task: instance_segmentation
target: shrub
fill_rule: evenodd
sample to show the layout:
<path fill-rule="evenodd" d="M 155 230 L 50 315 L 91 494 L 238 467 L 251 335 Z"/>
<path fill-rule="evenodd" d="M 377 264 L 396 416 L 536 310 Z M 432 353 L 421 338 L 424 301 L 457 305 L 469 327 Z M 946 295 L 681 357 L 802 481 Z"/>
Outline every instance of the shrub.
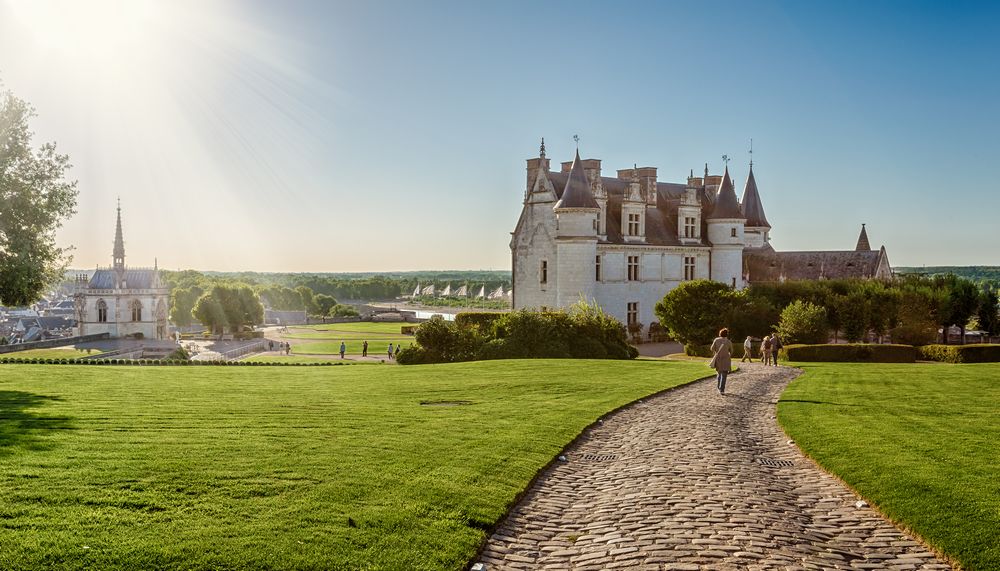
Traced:
<path fill-rule="evenodd" d="M 710 280 L 695 280 L 682 283 L 676 288 L 667 293 L 656 305 L 654 310 L 662 326 L 666 327 L 672 337 L 685 344 L 702 344 L 710 342 L 722 325 L 728 321 L 736 300 L 734 292 L 724 284 Z"/>
<path fill-rule="evenodd" d="M 494 322 L 498 320 L 504 314 L 495 312 L 463 312 L 456 315 L 455 319 L 455 323 L 462 327 L 470 327 L 475 326 L 479 328 L 481 332 L 486 333 L 491 332 L 493 327 Z"/>
<path fill-rule="evenodd" d="M 825 309 L 807 301 L 797 300 L 787 306 L 781 313 L 778 329 L 778 334 L 783 342 L 789 344 L 821 344 L 828 341 L 827 313 Z"/>
<path fill-rule="evenodd" d="M 482 346 L 477 359 L 484 360 L 492 360 L 518 358 L 518 356 L 506 339 L 491 339 Z"/>
<path fill-rule="evenodd" d="M 920 359 L 952 363 L 971 363 L 1000 362 L 1000 345 L 992 344 L 946 345 L 935 345 L 922 346 L 917 348 Z"/>
<path fill-rule="evenodd" d="M 911 363 L 916 361 L 917 351 L 913 346 L 905 345 L 855 344 L 819 344 L 817 345 L 787 345 L 780 352 L 782 357 L 789 361 L 812 362 L 862 362 L 885 363 Z"/>
<path fill-rule="evenodd" d="M 452 362 L 469 361 L 476 357 L 482 344 L 483 340 L 476 330 L 463 328 L 453 322 L 445 321 L 441 316 L 436 316 L 421 325 L 416 334 L 416 340 L 425 352 L 425 362 Z"/>
<path fill-rule="evenodd" d="M 697 345 L 689 344 L 684 346 L 685 354 L 689 356 L 712 358 L 713 354 L 710 345 Z M 732 358 L 742 358 L 744 354 L 744 349 L 741 343 L 733 342 L 733 345 L 731 355 Z"/>

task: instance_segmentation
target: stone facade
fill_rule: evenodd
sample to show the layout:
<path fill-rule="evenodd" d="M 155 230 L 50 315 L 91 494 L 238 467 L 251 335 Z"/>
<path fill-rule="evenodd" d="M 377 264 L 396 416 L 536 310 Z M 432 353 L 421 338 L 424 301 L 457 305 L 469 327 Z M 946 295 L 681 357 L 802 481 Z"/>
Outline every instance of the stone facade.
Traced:
<path fill-rule="evenodd" d="M 576 158 L 562 164 L 561 172 L 551 172 L 543 141 L 539 157 L 527 160 L 527 178 L 522 211 L 511 239 L 514 308 L 565 308 L 582 299 L 596 302 L 609 314 L 626 323 L 639 322 L 644 328 L 656 320 L 654 305 L 681 282 L 697 279 L 712 279 L 740 290 L 753 281 L 796 279 L 807 268 L 796 269 L 803 254 L 810 254 L 810 264 L 830 265 L 830 271 L 818 279 L 841 277 L 884 278 L 892 275 L 884 247 L 878 253 L 870 250 L 865 232 L 856 250 L 839 252 L 775 252 L 770 244 L 770 233 L 751 166 L 742 199 L 738 199 L 727 168 L 723 175 L 710 175 L 707 166 L 703 177 L 688 176 L 686 183 L 658 182 L 655 167 L 637 167 L 617 171 L 617 177 L 601 177 L 601 160 Z"/>
<path fill-rule="evenodd" d="M 77 287 L 74 294 L 75 314 L 78 324 L 78 335 L 108 333 L 112 338 L 139 337 L 150 339 L 168 339 L 168 317 L 169 290 L 162 282 L 157 268 L 131 268 L 126 266 L 121 223 L 121 210 L 119 206 L 112 266 L 96 269 L 92 276 L 81 275 L 77 280 Z"/>

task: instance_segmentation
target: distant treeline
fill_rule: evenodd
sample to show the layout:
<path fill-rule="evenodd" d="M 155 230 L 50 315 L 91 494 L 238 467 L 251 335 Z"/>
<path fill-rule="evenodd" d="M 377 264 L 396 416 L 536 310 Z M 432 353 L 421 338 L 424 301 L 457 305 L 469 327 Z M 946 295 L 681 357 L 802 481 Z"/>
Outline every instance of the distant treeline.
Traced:
<path fill-rule="evenodd" d="M 988 288 L 994 290 L 1000 290 L 1000 266 L 926 266 L 922 267 L 903 267 L 893 268 L 897 274 L 915 274 L 933 277 L 938 276 L 954 275 L 972 281 L 982 288 Z"/>

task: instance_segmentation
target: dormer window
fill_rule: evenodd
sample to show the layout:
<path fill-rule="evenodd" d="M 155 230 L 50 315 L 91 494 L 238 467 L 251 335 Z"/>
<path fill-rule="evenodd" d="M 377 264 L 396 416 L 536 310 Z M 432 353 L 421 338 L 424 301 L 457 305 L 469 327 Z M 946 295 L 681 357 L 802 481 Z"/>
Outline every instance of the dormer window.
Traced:
<path fill-rule="evenodd" d="M 630 236 L 640 236 L 640 216 L 637 212 L 628 214 L 627 235 Z"/>

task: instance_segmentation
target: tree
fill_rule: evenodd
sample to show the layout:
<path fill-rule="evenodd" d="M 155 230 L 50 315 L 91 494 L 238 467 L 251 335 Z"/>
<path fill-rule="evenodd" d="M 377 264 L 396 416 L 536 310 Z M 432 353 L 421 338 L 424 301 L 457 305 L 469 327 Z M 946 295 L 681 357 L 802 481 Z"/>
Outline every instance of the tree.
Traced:
<path fill-rule="evenodd" d="M 806 301 L 794 301 L 782 311 L 778 329 L 779 336 L 785 344 L 817 344 L 826 343 L 829 339 L 827 319 L 827 313 L 824 308 Z"/>
<path fill-rule="evenodd" d="M 989 289 L 985 289 L 980 295 L 977 316 L 980 329 L 986 331 L 988 335 L 992 336 L 1000 333 L 1000 315 L 998 315 L 998 296 L 995 290 Z"/>
<path fill-rule="evenodd" d="M 318 309 L 317 304 L 315 303 L 313 290 L 306 286 L 299 286 L 295 288 L 299 295 L 303 309 L 309 314 L 317 315 Z"/>
<path fill-rule="evenodd" d="M 199 299 L 194 308 L 194 317 L 215 332 L 220 334 L 227 327 L 234 333 L 242 331 L 246 327 L 251 327 L 263 321 L 263 307 L 257 295 L 249 286 L 243 285 L 228 286 L 224 285 L 216 285 Z"/>
<path fill-rule="evenodd" d="M 318 294 L 314 296 L 313 300 L 317 308 L 317 315 L 328 315 L 334 306 L 338 305 L 338 301 L 332 296 L 325 294 Z"/>
<path fill-rule="evenodd" d="M 868 328 L 868 299 L 858 290 L 845 295 L 835 295 L 832 300 L 835 305 L 843 331 L 845 339 L 850 342 L 858 342 L 863 340 Z"/>
<path fill-rule="evenodd" d="M 920 288 L 918 289 L 905 289 L 900 294 L 898 316 L 898 325 L 889 331 L 893 342 L 912 345 L 924 345 L 933 342 L 937 334 L 937 325 L 932 313 L 936 300 L 929 289 Z"/>
<path fill-rule="evenodd" d="M 359 315 L 358 311 L 353 306 L 342 304 L 337 304 L 330 308 L 327 315 L 331 317 L 358 317 Z"/>
<path fill-rule="evenodd" d="M 193 286 L 189 288 L 176 288 L 171 291 L 170 300 L 170 320 L 175 324 L 183 327 L 191 325 L 193 321 L 193 316 L 192 312 L 199 298 L 203 295 L 203 290 L 199 287 Z"/>
<path fill-rule="evenodd" d="M 957 278 L 952 281 L 948 294 L 950 315 L 949 322 L 959 327 L 961 332 L 961 344 L 965 343 L 966 329 L 969 321 L 976 313 L 980 304 L 980 293 L 973 283 L 965 279 Z"/>
<path fill-rule="evenodd" d="M 77 191 L 75 182 L 65 180 L 66 172 L 71 166 L 67 155 L 57 154 L 55 143 L 47 143 L 33 150 L 28 121 L 35 116 L 34 108 L 8 90 L 0 94 L 0 304 L 18 306 L 30 304 L 38 299 L 46 287 L 61 279 L 69 260 L 68 249 L 58 247 L 55 242 L 55 232 L 66 218 L 75 213 Z"/>
<path fill-rule="evenodd" d="M 685 344 L 703 345 L 711 342 L 718 330 L 727 325 L 733 305 L 732 290 L 726 285 L 710 280 L 696 280 L 683 283 L 668 293 L 655 305 L 655 312 L 661 324 L 669 330 L 671 336 Z"/>

